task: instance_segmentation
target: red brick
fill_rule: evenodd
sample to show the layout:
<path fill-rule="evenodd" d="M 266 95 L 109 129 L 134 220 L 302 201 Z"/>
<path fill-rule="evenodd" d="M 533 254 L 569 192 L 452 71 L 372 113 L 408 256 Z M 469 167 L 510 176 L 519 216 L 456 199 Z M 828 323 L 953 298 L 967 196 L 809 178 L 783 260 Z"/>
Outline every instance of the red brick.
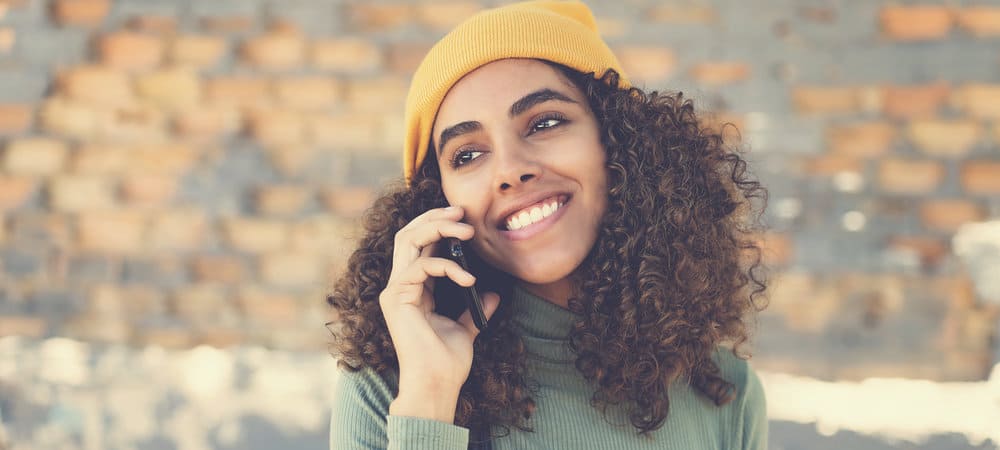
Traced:
<path fill-rule="evenodd" d="M 148 248 L 172 252 L 181 251 L 193 251 L 203 248 L 209 238 L 211 230 L 204 212 L 196 209 L 167 209 L 158 211 L 150 220 L 147 242 Z"/>
<path fill-rule="evenodd" d="M 806 159 L 803 163 L 803 169 L 808 175 L 829 176 L 844 172 L 862 172 L 864 168 L 862 161 L 854 157 L 841 154 L 827 154 Z"/>
<path fill-rule="evenodd" d="M 348 73 L 353 74 L 374 72 L 382 66 L 383 55 L 378 47 L 372 42 L 355 38 L 339 38 L 335 39 L 325 39 L 314 41 L 310 49 L 310 60 L 312 65 L 319 69 L 342 73 Z"/>
<path fill-rule="evenodd" d="M 109 343 L 123 343 L 129 341 L 134 330 L 129 322 L 118 317 L 102 315 L 88 312 L 74 317 L 67 322 L 63 332 L 69 337 L 90 342 Z"/>
<path fill-rule="evenodd" d="M 76 138 L 85 141 L 96 140 L 99 134 L 101 124 L 107 122 L 107 112 L 98 107 L 59 97 L 50 97 L 44 101 L 39 116 L 42 129 L 57 135 Z"/>
<path fill-rule="evenodd" d="M 147 217 L 143 212 L 119 210 L 117 211 L 91 211 L 81 212 L 78 217 L 78 243 L 81 249 L 87 251 L 117 253 L 136 253 L 143 250 L 147 243 L 146 239 Z"/>
<path fill-rule="evenodd" d="M 16 39 L 16 33 L 15 29 L 7 27 L 0 27 L 0 54 L 4 54 L 8 53 L 13 49 Z"/>
<path fill-rule="evenodd" d="M 197 257 L 192 260 L 192 271 L 196 280 L 203 282 L 207 282 L 229 284 L 237 284 L 246 280 L 249 275 L 249 271 L 241 258 L 231 255 L 206 255 Z"/>
<path fill-rule="evenodd" d="M 304 185 L 296 185 L 287 184 L 283 185 L 268 185 L 259 187 L 255 193 L 256 210 L 261 214 L 282 216 L 285 215 L 294 215 L 300 212 L 312 198 L 313 192 Z"/>
<path fill-rule="evenodd" d="M 280 252 L 261 255 L 259 262 L 259 271 L 263 281 L 269 284 L 279 286 L 291 286 L 314 285 L 322 281 L 322 277 L 325 273 L 321 258 L 313 253 L 301 252 Z"/>
<path fill-rule="evenodd" d="M 817 113 L 838 114 L 853 113 L 881 108 L 881 101 L 880 94 L 871 89 L 855 87 L 845 87 L 799 86 L 792 89 L 792 101 L 797 112 L 804 113 Z"/>
<path fill-rule="evenodd" d="M 201 83 L 196 73 L 191 69 L 183 67 L 173 67 L 152 72 L 139 76 L 136 82 L 137 91 L 140 96 L 158 107 L 168 111 L 195 107 L 200 103 L 201 91 Z"/>
<path fill-rule="evenodd" d="M 819 283 L 805 273 L 788 272 L 782 274 L 775 284 L 769 298 L 768 314 L 777 314 L 791 330 L 807 334 L 815 334 L 823 332 L 835 316 L 836 311 L 842 308 L 842 296 L 828 283 Z M 808 302 L 801 301 L 804 298 L 810 298 Z"/>
<path fill-rule="evenodd" d="M 959 199 L 951 200 L 931 200 L 924 203 L 921 209 L 921 217 L 926 227 L 930 229 L 951 232 L 955 232 L 962 224 L 982 220 L 985 216 L 983 208 L 974 201 Z"/>
<path fill-rule="evenodd" d="M 210 324 L 215 325 L 234 322 L 237 318 L 237 311 L 230 295 L 223 286 L 212 283 L 200 283 L 179 288 L 170 298 L 172 309 L 181 318 L 195 324 Z"/>
<path fill-rule="evenodd" d="M 116 196 L 114 186 L 109 179 L 94 176 L 74 175 L 58 175 L 51 180 L 49 186 L 49 200 L 51 208 L 58 211 L 67 212 L 75 212 L 99 210 L 108 210 L 116 206 Z"/>
<path fill-rule="evenodd" d="M 934 117 L 948 98 L 950 91 L 949 83 L 941 81 L 933 84 L 905 86 L 887 86 L 884 90 L 884 113 L 889 117 L 906 119 Z"/>
<path fill-rule="evenodd" d="M 945 173 L 943 165 L 937 161 L 890 158 L 881 161 L 879 168 L 879 178 L 882 189 L 888 192 L 899 193 L 929 193 L 938 188 L 944 179 Z"/>
<path fill-rule="evenodd" d="M 34 106 L 26 104 L 0 104 L 0 135 L 11 135 L 26 132 L 31 128 L 34 114 Z"/>
<path fill-rule="evenodd" d="M 663 80 L 672 74 L 676 65 L 676 58 L 674 53 L 671 49 L 658 47 L 627 46 L 629 47 L 619 47 L 615 52 L 618 57 L 627 78 L 634 83 L 653 82 Z"/>
<path fill-rule="evenodd" d="M 288 225 L 282 221 L 241 218 L 231 218 L 224 221 L 224 228 L 229 245 L 236 250 L 248 253 L 259 253 L 276 251 L 284 248 L 288 239 Z"/>
<path fill-rule="evenodd" d="M 900 251 L 909 253 L 915 255 L 920 261 L 922 267 L 929 268 L 937 267 L 940 262 L 949 255 L 949 249 L 945 242 L 940 239 L 931 237 L 911 236 L 895 236 L 889 239 L 888 248 L 894 251 Z"/>
<path fill-rule="evenodd" d="M 3 169 L 8 173 L 16 175 L 34 175 L 38 176 L 53 175 L 63 170 L 68 156 L 68 149 L 63 141 L 51 138 L 37 137 L 15 139 L 8 143 L 3 154 Z"/>
<path fill-rule="evenodd" d="M 649 8 L 647 12 L 643 17 L 652 22 L 657 23 L 680 24 L 693 24 L 708 25 L 716 23 L 718 19 L 717 11 L 713 8 L 708 6 L 690 5 L 662 5 Z"/>
<path fill-rule="evenodd" d="M 951 10 L 945 6 L 921 5 L 919 6 L 887 6 L 882 8 L 880 15 L 880 22 L 883 33 L 891 39 L 903 41 L 912 41 L 942 39 L 948 35 L 952 27 L 953 17 Z"/>
<path fill-rule="evenodd" d="M 482 9 L 481 5 L 476 2 L 460 1 L 446 1 L 442 2 L 422 3 L 415 5 L 418 20 L 425 26 L 438 31 L 448 31 L 478 12 Z"/>
<path fill-rule="evenodd" d="M 356 246 L 356 242 L 359 238 L 360 232 L 350 219 L 341 219 L 329 214 L 325 214 L 304 218 L 292 224 L 290 232 L 290 248 L 295 251 L 302 252 L 310 252 L 327 255 L 345 254 Z"/>
<path fill-rule="evenodd" d="M 231 77 L 219 77 L 207 80 L 205 84 L 206 99 L 212 103 L 223 105 L 234 105 L 243 107 L 252 106 L 267 106 L 272 103 L 271 92 L 268 81 L 262 78 L 255 78 L 244 76 L 233 76 Z"/>
<path fill-rule="evenodd" d="M 209 33 L 226 34 L 233 34 L 247 32 L 251 30 L 255 24 L 254 18 L 243 16 L 223 16 L 221 17 L 211 17 L 201 18 L 199 22 L 202 28 Z"/>
<path fill-rule="evenodd" d="M 97 43 L 102 62 L 116 69 L 129 70 L 144 70 L 153 68 L 159 65 L 163 59 L 164 53 L 164 44 L 162 38 L 140 33 L 124 31 L 118 31 L 102 36 Z"/>
<path fill-rule="evenodd" d="M 306 138 L 306 125 L 302 113 L 283 109 L 259 109 L 248 113 L 247 121 L 250 133 L 256 139 L 267 146 L 303 143 Z"/>
<path fill-rule="evenodd" d="M 32 338 L 42 338 L 46 332 L 47 326 L 46 320 L 40 317 L 16 315 L 0 315 L 0 337 L 13 336 L 18 336 Z"/>
<path fill-rule="evenodd" d="M 247 333 L 242 328 L 236 327 L 219 327 L 210 325 L 206 327 L 200 327 L 196 339 L 199 344 L 223 349 L 243 345 L 249 344 Z"/>
<path fill-rule="evenodd" d="M 968 115 L 975 118 L 986 119 L 1000 119 L 1000 84 L 972 84 L 961 87 L 955 94 L 954 103 Z"/>
<path fill-rule="evenodd" d="M 133 17 L 127 21 L 127 27 L 132 30 L 139 32 L 163 35 L 171 35 L 177 30 L 177 20 L 173 17 L 167 16 L 143 15 Z"/>
<path fill-rule="evenodd" d="M 174 200 L 177 190 L 178 181 L 175 176 L 152 174 L 130 173 L 122 180 L 121 190 L 124 201 L 132 206 L 147 207 L 159 207 L 169 204 Z"/>
<path fill-rule="evenodd" d="M 299 301 L 290 295 L 272 291 L 262 287 L 250 286 L 240 290 L 237 300 L 243 314 L 251 323 L 275 326 L 293 326 L 299 323 L 301 317 Z"/>
<path fill-rule="evenodd" d="M 1000 36 L 1000 7 L 980 6 L 971 6 L 962 8 L 956 10 L 956 18 L 958 25 L 966 31 L 979 38 L 984 38 Z"/>
<path fill-rule="evenodd" d="M 720 85 L 729 84 L 745 80 L 750 77 L 750 68 L 746 63 L 734 62 L 706 62 L 695 65 L 690 72 L 691 77 L 696 81 L 703 84 L 714 85 Z"/>
<path fill-rule="evenodd" d="M 961 175 L 961 179 L 962 185 L 966 192 L 976 194 L 995 194 L 1000 193 L 1000 162 L 992 161 L 966 161 L 962 168 Z"/>
<path fill-rule="evenodd" d="M 380 77 L 354 81 L 347 85 L 346 97 L 351 111 L 364 111 L 392 113 L 404 110 L 408 87 L 407 81 L 398 77 Z"/>
<path fill-rule="evenodd" d="M 72 100 L 90 104 L 106 106 L 117 106 L 133 104 L 135 100 L 134 92 L 128 76 L 124 73 L 107 67 L 92 65 L 74 66 L 58 76 L 58 90 Z"/>
<path fill-rule="evenodd" d="M 365 148 L 369 148 L 383 130 L 380 119 L 377 114 L 368 114 L 320 114 L 307 116 L 307 125 L 310 136 L 313 142 L 339 150 Z"/>
<path fill-rule="evenodd" d="M 198 163 L 199 153 L 189 146 L 183 143 L 167 143 L 163 144 L 138 145 L 131 150 L 131 170 L 138 173 L 161 174 L 175 175 L 187 172 Z"/>
<path fill-rule="evenodd" d="M 17 208 L 26 203 L 31 196 L 35 193 L 37 186 L 37 182 L 35 178 L 20 177 L 16 177 L 5 175 L 0 175 L 0 212 Z"/>
<path fill-rule="evenodd" d="M 907 131 L 908 138 L 921 150 L 929 155 L 943 157 L 960 157 L 966 155 L 974 145 L 978 143 L 982 135 L 982 130 L 979 123 L 969 120 L 919 120 L 911 123 Z"/>
<path fill-rule="evenodd" d="M 882 122 L 874 122 L 849 125 L 833 126 L 826 132 L 831 152 L 861 158 L 869 158 L 881 156 L 889 152 L 897 133 L 895 127 L 890 124 Z"/>
<path fill-rule="evenodd" d="M 349 22 L 352 26 L 360 31 L 387 31 L 391 29 L 400 27 L 409 22 L 414 15 L 413 6 L 406 4 L 372 4 L 358 3 L 349 6 L 347 15 Z"/>
<path fill-rule="evenodd" d="M 296 77 L 276 80 L 273 85 L 276 99 L 285 106 L 297 110 L 323 110 L 328 109 L 335 105 L 340 98 L 341 87 L 335 78 L 328 77 Z"/>
<path fill-rule="evenodd" d="M 261 69 L 278 70 L 288 70 L 301 65 L 304 59 L 306 44 L 304 37 L 299 31 L 288 27 L 276 27 L 264 34 L 247 40 L 241 48 L 243 58 L 251 64 Z"/>
<path fill-rule="evenodd" d="M 171 350 L 177 350 L 188 349 L 192 346 L 195 336 L 188 327 L 164 325 L 148 325 L 136 330 L 137 335 L 135 344 L 144 347 L 156 347 Z"/>
<path fill-rule="evenodd" d="M 129 169 L 130 153 L 128 147 L 102 144 L 84 144 L 74 152 L 71 166 L 73 173 L 85 175 L 117 175 L 125 173 Z"/>
<path fill-rule="evenodd" d="M 386 62 L 388 68 L 392 73 L 409 77 L 414 73 L 423 59 L 432 47 L 432 43 L 405 41 L 407 42 L 394 42 L 388 45 L 387 51 Z"/>
<path fill-rule="evenodd" d="M 56 0 L 51 6 L 53 15 L 56 21 L 62 25 L 70 25 L 93 26 L 101 24 L 107 15 L 110 9 L 110 0 Z"/>
<path fill-rule="evenodd" d="M 145 102 L 139 102 L 134 105 L 119 107 L 98 116 L 99 121 L 96 130 L 96 140 L 107 142 L 139 143 L 146 142 L 162 142 L 168 139 L 168 119 L 166 113 L 155 106 Z"/>
<path fill-rule="evenodd" d="M 360 217 L 365 210 L 372 206 L 375 199 L 375 193 L 372 188 L 365 186 L 339 186 L 325 189 L 323 195 L 323 199 L 328 209 L 338 215 L 344 217 Z"/>
<path fill-rule="evenodd" d="M 203 104 L 195 107 L 177 112 L 173 119 L 173 131 L 184 138 L 215 138 L 225 135 L 238 133 L 242 129 L 241 116 L 236 107 L 231 105 Z"/>
<path fill-rule="evenodd" d="M 218 63 L 227 50 L 227 44 L 225 39 L 217 36 L 201 35 L 182 35 L 174 38 L 169 44 L 168 57 L 171 62 L 201 68 L 212 66 Z"/>

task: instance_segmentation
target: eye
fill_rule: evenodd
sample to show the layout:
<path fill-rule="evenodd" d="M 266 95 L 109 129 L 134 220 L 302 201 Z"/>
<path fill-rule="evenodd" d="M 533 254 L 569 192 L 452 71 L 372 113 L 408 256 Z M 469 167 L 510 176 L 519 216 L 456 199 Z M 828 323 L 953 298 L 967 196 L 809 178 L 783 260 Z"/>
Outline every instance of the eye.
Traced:
<path fill-rule="evenodd" d="M 544 131 L 548 129 L 558 127 L 567 121 L 562 115 L 553 113 L 541 116 L 532 123 L 528 135 L 533 134 L 537 132 Z"/>
<path fill-rule="evenodd" d="M 474 159 L 478 157 L 483 153 L 482 151 L 472 150 L 466 150 L 459 149 L 453 156 L 451 162 L 451 167 L 456 168 L 464 165 L 470 162 Z"/>

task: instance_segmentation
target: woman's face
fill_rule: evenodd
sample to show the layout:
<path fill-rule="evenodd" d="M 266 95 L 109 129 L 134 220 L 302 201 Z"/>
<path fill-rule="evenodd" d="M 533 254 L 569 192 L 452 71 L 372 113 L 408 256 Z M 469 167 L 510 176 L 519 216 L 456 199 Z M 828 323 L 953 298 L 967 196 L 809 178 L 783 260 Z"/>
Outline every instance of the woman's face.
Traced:
<path fill-rule="evenodd" d="M 441 105 L 433 127 L 432 138 L 441 172 L 443 191 L 449 203 L 465 208 L 464 222 L 475 227 L 474 249 L 485 261 L 525 282 L 531 290 L 552 300 L 569 292 L 568 276 L 580 265 L 594 244 L 607 201 L 605 153 L 600 141 L 598 125 L 583 93 L 551 66 L 532 59 L 506 59 L 487 64 L 468 74 L 453 86 Z"/>

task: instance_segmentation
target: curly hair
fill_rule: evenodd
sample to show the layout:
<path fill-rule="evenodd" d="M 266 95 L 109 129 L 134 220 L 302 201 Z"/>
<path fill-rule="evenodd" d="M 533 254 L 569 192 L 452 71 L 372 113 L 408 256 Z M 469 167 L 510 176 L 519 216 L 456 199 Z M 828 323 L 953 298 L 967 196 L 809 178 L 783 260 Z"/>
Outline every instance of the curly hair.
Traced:
<path fill-rule="evenodd" d="M 766 305 L 761 249 L 757 235 L 768 192 L 749 174 L 746 160 L 723 140 L 722 129 L 701 122 L 692 103 L 681 94 L 620 88 L 620 76 L 611 69 L 599 77 L 546 61 L 584 93 L 598 122 L 607 157 L 608 203 L 595 244 L 575 274 L 576 290 L 567 307 L 579 316 L 568 337 L 578 371 L 597 388 L 590 401 L 606 415 L 608 406 L 626 403 L 631 424 L 644 436 L 663 425 L 669 411 L 668 384 L 683 378 L 718 406 L 735 398 L 735 386 L 722 378 L 711 356 L 719 344 L 731 344 L 734 355 L 750 337 L 746 321 Z M 398 362 L 378 301 L 391 269 L 394 234 L 418 215 L 432 208 L 447 206 L 440 184 L 439 168 L 434 158 L 426 158 L 408 186 L 394 186 L 377 200 L 364 216 L 365 235 L 327 300 L 337 318 L 331 348 L 344 370 L 371 367 L 384 377 L 398 373 Z M 535 406 L 528 381 L 525 346 L 513 329 L 511 308 L 502 301 L 489 326 L 476 338 L 471 372 L 461 390 L 454 423 L 479 431 L 496 425 L 504 436 L 513 426 L 525 431 Z M 498 292 L 503 299 L 509 292 L 514 277 L 493 268 L 469 251 L 469 262 L 480 289 Z M 435 294 L 437 312 L 455 318 L 465 309 L 458 296 Z"/>

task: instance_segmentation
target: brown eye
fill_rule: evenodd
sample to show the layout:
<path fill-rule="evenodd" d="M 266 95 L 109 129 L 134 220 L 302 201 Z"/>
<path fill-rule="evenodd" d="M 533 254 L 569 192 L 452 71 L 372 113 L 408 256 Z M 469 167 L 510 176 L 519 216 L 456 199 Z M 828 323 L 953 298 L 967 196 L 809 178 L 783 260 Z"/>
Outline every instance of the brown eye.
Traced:
<path fill-rule="evenodd" d="M 464 165 L 469 162 L 476 158 L 484 152 L 473 150 L 460 150 L 455 153 L 450 165 L 454 168 Z"/>
<path fill-rule="evenodd" d="M 563 116 L 556 114 L 550 114 L 548 115 L 544 115 L 533 122 L 529 131 L 529 134 L 533 134 L 537 132 L 544 131 L 548 129 L 558 127 L 567 121 Z"/>

